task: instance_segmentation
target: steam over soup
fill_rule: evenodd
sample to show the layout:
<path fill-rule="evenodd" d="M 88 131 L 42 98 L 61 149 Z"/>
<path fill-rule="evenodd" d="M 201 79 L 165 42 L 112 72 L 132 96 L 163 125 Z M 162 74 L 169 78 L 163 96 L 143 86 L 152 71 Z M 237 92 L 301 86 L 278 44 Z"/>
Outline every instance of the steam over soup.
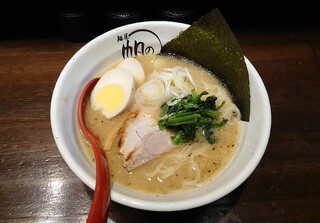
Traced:
<path fill-rule="evenodd" d="M 211 73 L 190 61 L 185 59 L 167 55 L 141 55 L 127 63 L 127 67 L 119 66 L 119 61 L 102 70 L 98 75 L 106 81 L 97 84 L 85 109 L 85 120 L 89 128 L 99 136 L 100 142 L 107 156 L 111 175 L 111 180 L 115 183 L 131 189 L 147 193 L 158 194 L 169 194 L 193 189 L 213 179 L 218 172 L 222 170 L 232 157 L 237 147 L 240 133 L 240 111 L 233 102 L 230 94 L 221 82 Z M 94 155 L 89 144 L 79 130 L 79 135 L 88 156 L 94 164 Z M 112 74 L 114 77 L 124 70 L 131 72 L 133 79 L 121 81 L 121 75 L 117 78 L 105 76 Z M 100 108 L 97 103 L 105 94 L 112 93 L 112 89 L 115 90 L 109 105 L 102 101 Z M 178 111 L 176 107 L 196 110 Z M 201 104 L 201 111 L 194 108 Z M 112 118 L 106 116 L 112 113 Z M 117 110 L 117 106 L 122 108 Z"/>

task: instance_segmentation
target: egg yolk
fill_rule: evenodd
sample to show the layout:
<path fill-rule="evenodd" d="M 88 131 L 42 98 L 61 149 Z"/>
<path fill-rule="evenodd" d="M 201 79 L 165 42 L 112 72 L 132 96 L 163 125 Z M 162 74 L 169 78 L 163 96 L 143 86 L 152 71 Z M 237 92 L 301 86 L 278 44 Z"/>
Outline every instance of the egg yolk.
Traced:
<path fill-rule="evenodd" d="M 106 112 L 110 112 L 114 111 L 121 106 L 122 103 L 124 99 L 124 92 L 123 88 L 119 85 L 115 84 L 111 84 L 104 86 L 102 89 L 97 92 L 96 99 L 97 103 L 103 105 L 105 113 Z"/>

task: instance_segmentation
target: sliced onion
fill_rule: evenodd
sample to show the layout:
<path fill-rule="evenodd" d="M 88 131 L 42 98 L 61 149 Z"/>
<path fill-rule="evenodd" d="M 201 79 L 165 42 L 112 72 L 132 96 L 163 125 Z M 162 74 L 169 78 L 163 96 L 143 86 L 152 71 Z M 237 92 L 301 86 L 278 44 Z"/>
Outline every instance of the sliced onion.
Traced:
<path fill-rule="evenodd" d="M 159 72 L 155 71 L 151 73 L 147 81 L 141 86 L 139 88 L 136 93 L 136 103 L 144 112 L 148 113 L 152 113 L 159 108 L 165 101 L 169 105 L 173 105 L 177 103 L 180 99 L 191 93 L 191 90 L 195 88 L 195 84 L 190 73 L 188 69 L 180 66 L 176 66 L 172 68 L 167 68 Z M 171 100 L 175 98 L 177 100 Z"/>
<path fill-rule="evenodd" d="M 135 100 L 138 107 L 144 112 L 148 114 L 153 113 L 158 110 L 165 100 L 165 87 L 162 81 L 158 79 L 150 79 L 140 86 L 137 90 L 135 94 Z"/>

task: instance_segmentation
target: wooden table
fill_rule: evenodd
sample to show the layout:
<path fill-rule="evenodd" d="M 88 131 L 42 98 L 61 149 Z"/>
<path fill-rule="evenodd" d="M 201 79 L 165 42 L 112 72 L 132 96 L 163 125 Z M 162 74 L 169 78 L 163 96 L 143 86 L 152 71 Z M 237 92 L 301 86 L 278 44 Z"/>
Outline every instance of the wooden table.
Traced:
<path fill-rule="evenodd" d="M 241 222 L 246 223 L 273 222 L 320 222 L 320 49 L 320 30 L 313 28 L 297 28 L 293 29 L 262 29 L 258 30 L 242 29 L 233 30 L 246 56 L 256 68 L 264 82 L 270 97 L 272 113 L 272 126 L 270 138 L 265 154 L 255 171 L 242 185 L 231 193 L 215 202 L 191 210 L 165 213 L 137 210 L 112 202 L 108 222 L 124 223 L 129 222 L 191 222 L 195 223 L 214 222 Z M 59 37 L 55 38 L 0 40 L 0 192 L 0 222 L 24 223 L 31 222 L 85 222 L 91 203 L 93 192 L 78 179 L 63 160 L 55 144 L 50 125 L 50 103 L 53 89 L 60 72 L 71 56 L 85 44 L 67 41 Z"/>

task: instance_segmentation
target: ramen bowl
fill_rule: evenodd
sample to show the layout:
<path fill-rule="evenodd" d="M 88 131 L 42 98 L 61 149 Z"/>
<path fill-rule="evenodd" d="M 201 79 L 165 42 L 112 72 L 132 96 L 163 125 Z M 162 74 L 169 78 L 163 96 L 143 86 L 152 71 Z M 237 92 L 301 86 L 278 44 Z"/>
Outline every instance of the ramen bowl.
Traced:
<path fill-rule="evenodd" d="M 66 163 L 74 173 L 85 185 L 94 190 L 95 186 L 95 168 L 92 162 L 84 152 L 78 137 L 77 128 L 78 128 L 76 111 L 78 98 L 82 89 L 89 80 L 96 76 L 101 69 L 119 59 L 131 56 L 135 56 L 139 53 L 158 53 L 164 44 L 177 36 L 179 32 L 188 28 L 188 24 L 166 21 L 149 21 L 130 24 L 111 30 L 95 38 L 86 44 L 77 52 L 70 59 L 63 69 L 57 81 L 53 92 L 50 110 L 52 131 L 58 149 Z M 114 183 L 111 189 L 111 200 L 118 203 L 134 208 L 153 211 L 176 211 L 194 208 L 210 203 L 226 195 L 234 190 L 248 178 L 258 165 L 267 147 L 271 126 L 271 112 L 268 94 L 261 78 L 251 62 L 245 57 L 249 75 L 251 100 L 250 105 L 250 121 L 241 123 L 242 129 L 239 144 L 231 160 L 219 174 L 210 182 L 190 191 L 160 196 L 133 191 Z"/>

